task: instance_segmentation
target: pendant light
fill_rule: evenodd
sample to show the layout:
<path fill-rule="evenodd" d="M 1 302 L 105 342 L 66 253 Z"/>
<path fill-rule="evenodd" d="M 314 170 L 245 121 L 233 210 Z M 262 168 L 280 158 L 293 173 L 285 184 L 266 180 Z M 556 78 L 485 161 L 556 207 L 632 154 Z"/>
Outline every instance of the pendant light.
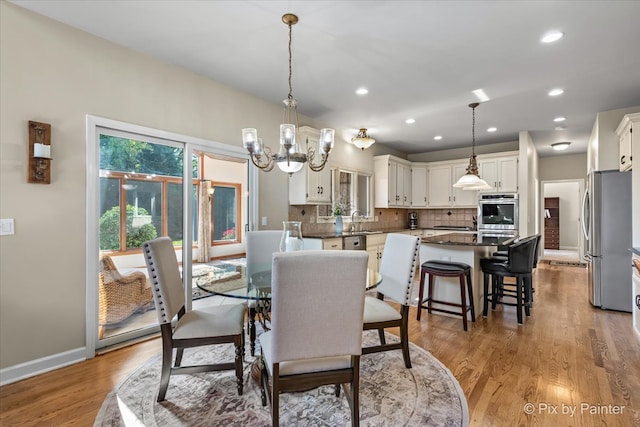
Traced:
<path fill-rule="evenodd" d="M 363 150 L 369 147 L 375 143 L 375 139 L 368 136 L 366 128 L 360 128 L 357 135 L 351 139 L 352 144 L 359 148 Z"/>
<path fill-rule="evenodd" d="M 266 172 L 271 171 L 276 163 L 280 170 L 290 175 L 301 170 L 306 163 L 311 170 L 317 172 L 322 170 L 327 163 L 329 155 L 334 145 L 334 129 L 321 129 L 318 148 L 307 147 L 307 153 L 300 151 L 299 143 L 297 139 L 298 121 L 297 101 L 292 96 L 292 26 L 298 22 L 298 16 L 288 13 L 282 16 L 282 21 L 288 26 L 289 34 L 288 50 L 289 54 L 288 80 L 289 90 L 288 97 L 283 101 L 285 105 L 283 116 L 283 124 L 280 124 L 280 151 L 274 154 L 271 149 L 263 144 L 262 139 L 257 137 L 257 130 L 253 128 L 242 129 L 243 146 L 249 152 L 252 163 L 260 169 Z M 316 156 L 319 156 L 319 163 L 315 163 Z"/>
<path fill-rule="evenodd" d="M 466 174 L 461 177 L 452 187 L 463 189 L 461 190 L 484 190 L 493 188 L 478 176 L 478 169 L 475 152 L 475 109 L 480 103 L 473 103 L 468 105 L 472 110 L 472 156 L 471 154 L 469 165 L 466 170 Z"/>

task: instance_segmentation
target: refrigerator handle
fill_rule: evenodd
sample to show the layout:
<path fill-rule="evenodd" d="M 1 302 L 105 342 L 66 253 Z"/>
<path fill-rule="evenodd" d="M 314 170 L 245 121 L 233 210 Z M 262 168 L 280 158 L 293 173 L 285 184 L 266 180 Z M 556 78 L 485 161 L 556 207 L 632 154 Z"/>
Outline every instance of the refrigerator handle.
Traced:
<path fill-rule="evenodd" d="M 589 193 L 587 189 L 584 193 L 582 202 L 581 217 L 582 228 L 583 234 L 586 240 L 589 240 L 590 234 L 588 228 L 587 230 L 588 225 L 586 224 L 585 223 L 585 208 L 587 199 L 589 195 Z"/>

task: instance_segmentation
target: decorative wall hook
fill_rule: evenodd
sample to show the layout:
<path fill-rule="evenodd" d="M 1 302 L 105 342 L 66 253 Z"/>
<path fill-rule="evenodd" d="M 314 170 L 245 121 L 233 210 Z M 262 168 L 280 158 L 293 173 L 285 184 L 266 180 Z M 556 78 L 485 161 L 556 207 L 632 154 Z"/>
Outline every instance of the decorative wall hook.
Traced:
<path fill-rule="evenodd" d="M 51 159 L 51 125 L 46 123 L 37 122 L 33 121 L 29 121 L 28 126 L 29 141 L 28 146 L 28 171 L 27 182 L 32 183 L 50 184 L 51 174 L 50 165 Z"/>

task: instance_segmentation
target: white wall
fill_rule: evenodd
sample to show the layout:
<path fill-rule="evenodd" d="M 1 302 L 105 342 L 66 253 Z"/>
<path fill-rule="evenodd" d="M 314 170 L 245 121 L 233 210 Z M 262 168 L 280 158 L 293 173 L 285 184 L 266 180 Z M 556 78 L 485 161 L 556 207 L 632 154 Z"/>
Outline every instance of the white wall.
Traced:
<path fill-rule="evenodd" d="M 560 213 L 560 249 L 573 250 L 577 250 L 579 246 L 580 233 L 580 185 L 578 181 L 570 181 L 568 182 L 555 182 L 543 183 L 543 197 L 559 197 L 560 205 L 559 211 Z"/>
<path fill-rule="evenodd" d="M 519 134 L 519 155 L 518 176 L 519 192 L 520 196 L 519 205 L 519 235 L 526 236 L 538 233 L 539 220 L 535 218 L 540 210 L 539 192 L 536 190 L 538 187 L 538 164 L 539 158 L 531 137 L 527 131 L 521 131 Z"/>

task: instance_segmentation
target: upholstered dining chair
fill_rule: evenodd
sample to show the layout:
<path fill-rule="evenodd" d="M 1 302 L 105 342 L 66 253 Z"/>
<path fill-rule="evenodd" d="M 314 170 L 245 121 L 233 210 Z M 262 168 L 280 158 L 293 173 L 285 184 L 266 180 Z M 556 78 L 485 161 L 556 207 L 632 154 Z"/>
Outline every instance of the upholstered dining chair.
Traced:
<path fill-rule="evenodd" d="M 238 394 L 243 395 L 243 343 L 245 306 L 241 304 L 222 305 L 187 311 L 185 307 L 185 292 L 174 248 L 169 237 L 161 237 L 143 243 L 142 248 L 152 286 L 153 295 L 161 331 L 163 349 L 160 387 L 157 402 L 164 401 L 171 374 L 188 374 L 212 371 L 235 369 Z M 231 343 L 235 346 L 235 357 L 233 362 L 225 362 L 214 364 L 190 366 L 181 366 L 184 348 Z M 172 367 L 173 349 L 177 349 L 174 364 Z M 177 314 L 177 320 L 174 327 L 171 322 Z"/>
<path fill-rule="evenodd" d="M 392 350 L 401 349 L 406 368 L 411 368 L 408 333 L 408 317 L 414 277 L 417 268 L 419 247 L 420 241 L 419 237 L 395 233 L 389 233 L 386 239 L 379 272 L 382 277 L 382 283 L 377 287 L 377 298 L 369 296 L 365 297 L 365 305 L 363 329 L 368 330 L 377 329 L 379 333 L 380 345 L 363 348 L 363 354 Z M 384 328 L 400 327 L 400 343 L 386 343 Z M 385 297 L 401 305 L 399 311 L 384 301 Z"/>
<path fill-rule="evenodd" d="M 279 251 L 279 247 L 282 231 L 274 230 L 257 230 L 247 232 L 246 239 L 246 276 L 248 281 L 253 274 L 262 271 L 271 270 L 272 266 L 272 254 Z M 255 300 L 248 300 L 248 329 L 250 341 L 250 352 L 251 356 L 255 356 L 255 347 L 256 335 L 255 322 L 258 311 L 258 306 L 264 302 Z"/>
<path fill-rule="evenodd" d="M 315 250 L 308 251 L 277 253 L 273 255 L 272 285 L 271 330 L 259 336 L 262 357 L 261 394 L 263 404 L 271 403 L 272 425 L 279 426 L 279 393 L 304 390 L 325 385 L 335 385 L 336 396 L 340 396 L 340 384 L 344 390 L 351 410 L 352 426 L 359 426 L 359 370 L 362 347 L 362 328 L 368 257 L 366 251 L 328 251 Z"/>

